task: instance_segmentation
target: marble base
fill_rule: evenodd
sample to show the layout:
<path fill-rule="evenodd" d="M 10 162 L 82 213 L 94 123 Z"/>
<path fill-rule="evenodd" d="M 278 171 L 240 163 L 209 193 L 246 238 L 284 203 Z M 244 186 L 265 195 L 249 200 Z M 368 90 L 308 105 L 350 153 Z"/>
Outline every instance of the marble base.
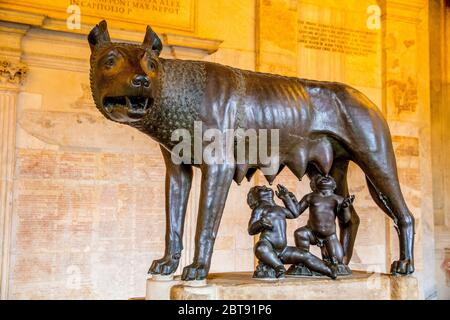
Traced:
<path fill-rule="evenodd" d="M 414 276 L 398 277 L 384 274 L 353 271 L 352 275 L 343 277 L 333 280 L 320 277 L 288 277 L 278 280 L 261 280 L 252 278 L 252 273 L 231 273 L 211 274 L 206 281 L 183 282 L 179 277 L 151 278 L 147 280 L 147 300 L 358 300 L 413 300 L 419 298 L 418 280 Z"/>

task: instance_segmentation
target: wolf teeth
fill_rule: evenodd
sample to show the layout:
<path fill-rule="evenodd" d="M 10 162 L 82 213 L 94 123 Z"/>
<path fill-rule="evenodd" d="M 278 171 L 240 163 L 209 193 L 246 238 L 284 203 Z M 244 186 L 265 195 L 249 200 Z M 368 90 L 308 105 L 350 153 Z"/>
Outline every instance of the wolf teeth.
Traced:
<path fill-rule="evenodd" d="M 105 110 L 109 113 L 111 113 L 113 109 L 113 105 L 108 104 L 108 105 L 105 106 Z"/>
<path fill-rule="evenodd" d="M 115 108 L 119 109 L 121 108 L 125 108 L 129 110 L 133 110 L 138 111 L 138 110 L 145 111 L 147 108 L 149 104 L 150 98 L 146 97 L 132 97 L 125 96 L 115 99 L 108 99 L 113 101 L 105 101 L 104 106 L 105 111 L 109 113 L 111 113 Z"/>
<path fill-rule="evenodd" d="M 132 109 L 132 105 L 130 100 L 129 97 L 125 96 L 126 104 L 126 105 L 128 109 Z"/>

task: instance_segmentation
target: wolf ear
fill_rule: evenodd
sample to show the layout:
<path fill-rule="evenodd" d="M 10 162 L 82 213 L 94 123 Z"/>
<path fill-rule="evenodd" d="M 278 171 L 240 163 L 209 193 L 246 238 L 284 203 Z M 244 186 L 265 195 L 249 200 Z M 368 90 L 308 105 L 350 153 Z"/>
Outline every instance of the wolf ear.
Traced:
<path fill-rule="evenodd" d="M 88 40 L 91 50 L 92 52 L 96 46 L 103 43 L 107 43 L 111 41 L 107 27 L 107 24 L 105 20 L 102 20 L 101 22 L 94 27 L 91 31 L 88 36 Z"/>
<path fill-rule="evenodd" d="M 159 56 L 162 50 L 163 46 L 161 41 L 157 34 L 154 32 L 150 26 L 147 26 L 146 32 L 143 43 L 143 46 L 149 47 Z"/>

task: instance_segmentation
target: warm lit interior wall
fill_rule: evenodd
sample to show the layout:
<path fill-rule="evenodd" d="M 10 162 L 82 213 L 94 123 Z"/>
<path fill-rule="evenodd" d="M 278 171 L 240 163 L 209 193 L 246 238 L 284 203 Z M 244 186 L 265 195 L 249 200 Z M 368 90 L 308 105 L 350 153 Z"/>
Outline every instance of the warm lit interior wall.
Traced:
<path fill-rule="evenodd" d="M 10 57 L 12 51 L 29 67 L 27 78 L 17 97 L 16 130 L 15 152 L 14 201 L 11 207 L 12 226 L 9 232 L 12 239 L 7 272 L 7 286 L 3 286 L 3 298 L 126 298 L 143 296 L 147 270 L 152 260 L 162 255 L 164 236 L 164 168 L 157 144 L 136 130 L 107 121 L 96 110 L 91 98 L 88 79 L 89 49 L 84 35 L 32 27 L 11 40 L 10 28 L 17 29 L 19 25 L 0 22 L 0 36 L 8 38 L 8 50 L 1 48 L 0 55 Z M 202 59 L 241 68 L 321 80 L 346 82 L 362 91 L 384 111 L 391 127 L 402 186 L 407 202 L 416 218 L 416 265 L 422 288 L 422 297 L 431 297 L 434 291 L 433 215 L 431 193 L 431 169 L 428 49 L 428 1 L 279 0 L 263 1 L 197 0 L 195 32 L 157 28 L 158 33 L 183 35 L 192 47 L 204 39 L 221 42 L 218 51 L 209 55 L 200 49 L 181 50 L 175 45 L 166 47 L 163 56 Z M 396 235 L 393 226 L 368 195 L 362 172 L 353 165 L 350 171 L 350 186 L 361 221 L 352 267 L 357 269 L 386 272 L 398 254 Z M 263 177 L 259 176 L 251 183 L 232 187 L 215 247 L 211 271 L 249 271 L 253 269 L 252 240 L 246 230 L 250 212 L 245 203 L 246 193 L 252 184 L 267 184 Z M 322 48 L 306 48 L 305 21 L 344 29 L 354 37 L 366 32 L 362 37 L 369 40 L 368 52 L 344 53 L 328 52 Z M 182 265 L 191 263 L 200 177 L 196 170 L 189 208 Z M 309 191 L 307 178 L 300 184 L 286 169 L 274 183 L 283 183 L 299 196 Z M 113 38 L 138 41 L 143 37 L 143 32 L 130 32 L 117 29 L 112 30 Z M 373 6 L 379 6 L 384 14 L 380 19 L 381 28 L 368 29 L 368 20 L 374 15 Z M 306 216 L 289 223 L 289 238 L 296 227 L 305 223 Z"/>
<path fill-rule="evenodd" d="M 387 118 L 395 141 L 397 139 L 396 150 L 400 181 L 408 204 L 416 220 L 416 234 L 415 249 L 417 277 L 419 278 L 422 293 L 426 299 L 436 297 L 434 274 L 434 225 L 432 195 L 431 164 L 431 149 L 430 136 L 431 124 L 429 78 L 429 32 L 428 1 L 383 1 L 387 15 L 384 21 L 385 31 L 384 49 L 385 53 L 385 82 L 384 95 Z M 398 253 L 398 242 L 396 233 L 390 222 L 391 254 L 395 257 Z"/>
<path fill-rule="evenodd" d="M 449 107 L 450 97 L 450 61 L 449 57 L 450 17 L 450 1 L 440 0 L 431 0 L 430 5 L 430 48 L 431 106 L 431 130 L 433 182 L 433 199 L 435 218 L 436 265 L 436 280 L 439 298 L 447 300 L 450 296 L 450 174 L 448 170 L 450 166 L 450 143 L 450 111 Z"/>
<path fill-rule="evenodd" d="M 382 45 L 381 18 L 371 7 L 380 8 L 375 1 L 315 1 L 301 0 L 298 15 L 299 38 L 298 45 L 298 75 L 305 78 L 346 83 L 361 91 L 371 99 L 382 110 Z M 356 165 L 351 165 L 348 176 L 348 180 L 350 192 L 356 196 L 355 207 L 361 221 L 352 261 L 352 269 L 386 272 L 390 266 L 386 256 L 386 226 L 385 215 L 379 210 L 368 192 L 364 174 Z"/>
<path fill-rule="evenodd" d="M 134 129 L 107 121 L 96 109 L 92 102 L 89 85 L 89 49 L 85 35 L 49 31 L 31 27 L 21 41 L 22 61 L 28 65 L 28 76 L 18 95 L 12 238 L 7 297 L 12 299 L 25 298 L 37 299 L 74 298 L 123 298 L 144 296 L 147 271 L 153 259 L 162 257 L 165 225 L 164 212 L 164 167 L 158 146 L 150 139 Z M 223 41 L 219 50 L 206 59 L 250 70 L 254 69 L 254 5 L 252 1 L 214 1 L 200 0 L 197 7 L 197 31 L 189 36 Z M 253 268 L 252 239 L 245 231 L 250 212 L 240 192 L 250 187 L 245 183 L 239 190 L 232 188 L 214 253 L 212 271 L 248 271 Z M 196 201 L 191 201 L 188 213 L 189 222 L 186 229 L 187 248 L 182 258 L 182 265 L 187 265 L 192 258 L 195 223 Z M 196 170 L 192 198 L 198 197 L 199 175 Z M 134 38 L 143 37 L 145 25 Z M 173 57 L 169 49 L 162 54 L 167 58 Z M 158 28 L 161 33 L 168 31 Z"/>
<path fill-rule="evenodd" d="M 428 2 L 424 0 L 410 1 L 395 0 L 383 1 L 340 1 L 328 0 L 314 1 L 310 0 L 290 1 L 259 1 L 260 9 L 258 24 L 260 32 L 257 65 L 259 70 L 321 80 L 345 82 L 357 88 L 369 97 L 385 114 L 392 133 L 401 185 L 406 201 L 416 220 L 416 239 L 415 243 L 416 275 L 420 281 L 422 297 L 435 297 L 434 264 L 434 236 L 431 178 L 430 128 L 428 42 Z M 356 269 L 389 272 L 391 262 L 398 257 L 398 238 L 391 222 L 375 204 L 368 193 L 364 177 L 360 169 L 353 165 L 349 172 L 350 191 L 356 195 L 355 206 L 361 220 L 351 266 Z M 298 184 L 293 176 L 287 172 L 277 180 L 297 187 L 297 193 L 304 194 L 309 189 L 306 183 Z M 276 27 L 272 30 L 273 21 L 278 19 L 280 7 L 285 9 L 284 25 L 289 27 L 289 34 L 285 37 L 280 37 L 281 32 Z"/>

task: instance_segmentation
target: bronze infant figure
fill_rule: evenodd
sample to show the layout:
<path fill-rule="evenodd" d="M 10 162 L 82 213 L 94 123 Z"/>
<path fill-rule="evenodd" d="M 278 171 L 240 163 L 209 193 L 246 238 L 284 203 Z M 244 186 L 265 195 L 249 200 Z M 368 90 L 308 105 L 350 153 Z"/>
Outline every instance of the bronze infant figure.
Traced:
<path fill-rule="evenodd" d="M 335 265 L 339 266 L 340 275 L 347 275 L 351 273 L 350 269 L 343 264 L 344 255 L 342 246 L 336 234 L 336 218 L 343 224 L 348 223 L 351 218 L 350 206 L 354 200 L 354 196 L 344 198 L 334 193 L 336 186 L 334 179 L 328 176 L 316 175 L 311 181 L 310 185 L 313 192 L 305 195 L 299 203 L 293 193 L 289 192 L 283 185 L 278 185 L 278 190 L 277 195 L 292 214 L 298 217 L 309 207 L 309 217 L 307 225 L 296 230 L 294 234 L 296 247 L 302 251 L 309 252 L 310 245 L 318 245 L 321 249 L 323 259 Z M 292 268 L 289 274 L 295 274 Z"/>
<path fill-rule="evenodd" d="M 254 247 L 254 251 L 259 263 L 254 274 L 254 278 L 261 278 L 265 279 L 278 278 L 284 278 L 286 271 L 284 264 L 302 265 L 307 267 L 310 271 L 328 276 L 333 279 L 336 279 L 338 272 L 337 259 L 331 259 L 329 263 L 326 263 L 309 252 L 309 247 L 297 247 L 287 246 L 286 229 L 286 219 L 296 219 L 301 213 L 297 210 L 289 210 L 280 206 L 275 203 L 273 198 L 274 194 L 271 188 L 256 186 L 251 189 L 248 194 L 247 201 L 252 210 L 251 218 L 249 222 L 248 231 L 250 235 L 261 234 L 259 240 Z M 316 223 L 322 225 L 329 222 L 328 216 L 326 219 L 321 218 Z M 341 243 L 337 242 L 336 247 L 339 246 L 342 253 Z M 330 214 L 334 217 L 334 211 Z"/>
<path fill-rule="evenodd" d="M 233 180 L 240 184 L 244 178 L 251 179 L 255 172 L 267 165 L 259 161 L 254 163 L 246 158 L 243 164 L 229 163 L 200 163 L 193 158 L 191 162 L 173 163 L 171 156 L 175 143 L 170 136 L 176 129 L 183 128 L 190 132 L 194 131 L 194 121 L 202 122 L 203 130 L 214 128 L 222 132 L 229 129 L 255 130 L 260 136 L 260 129 L 279 130 L 279 152 L 270 160 L 279 167 L 278 173 L 287 167 L 301 180 L 306 174 L 311 180 L 318 174 L 333 176 L 336 181 L 336 194 L 348 198 L 347 173 L 349 161 L 355 162 L 365 173 L 370 193 L 377 204 L 394 222 L 398 231 L 401 258 L 392 264 L 392 272 L 405 275 L 414 272 L 413 244 L 414 236 L 414 219 L 405 202 L 400 187 L 391 137 L 387 124 L 378 108 L 362 93 L 344 84 L 308 80 L 247 71 L 204 61 L 186 61 L 161 58 L 162 42 L 155 32 L 148 27 L 142 44 L 117 43 L 111 42 L 106 22 L 102 21 L 92 29 L 88 37 L 91 53 L 90 79 L 93 98 L 99 111 L 110 120 L 129 125 L 148 135 L 159 143 L 166 167 L 166 239 L 164 256 L 152 263 L 149 273 L 171 275 L 177 270 L 182 249 L 183 226 L 192 180 L 192 167 L 199 167 L 202 174 L 195 252 L 192 264 L 184 268 L 182 275 L 183 280 L 205 279 L 209 271 L 214 244 L 229 189 Z M 356 211 L 350 204 L 350 218 L 346 223 L 340 221 L 340 237 L 343 248 L 343 263 L 348 264 L 351 258 L 359 221 Z M 271 184 L 276 177 L 276 173 L 265 176 Z"/>

